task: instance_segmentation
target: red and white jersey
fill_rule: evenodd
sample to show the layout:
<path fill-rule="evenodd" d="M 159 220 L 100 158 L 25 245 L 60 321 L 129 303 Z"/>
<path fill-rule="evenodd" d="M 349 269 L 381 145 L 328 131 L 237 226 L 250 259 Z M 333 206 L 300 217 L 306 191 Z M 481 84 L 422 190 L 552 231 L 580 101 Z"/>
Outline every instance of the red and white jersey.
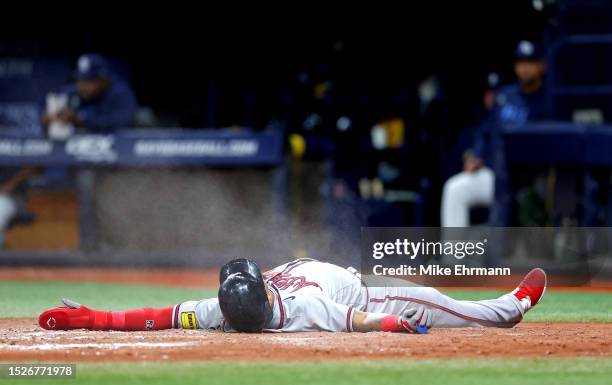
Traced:
<path fill-rule="evenodd" d="M 294 332 L 301 331 L 331 331 L 346 332 L 352 330 L 352 320 L 354 309 L 363 310 L 366 304 L 367 293 L 362 287 L 361 281 L 353 272 L 332 264 L 308 259 L 301 259 L 281 265 L 264 273 L 264 277 L 274 292 L 273 318 L 265 330 L 270 331 Z M 173 315 L 173 326 L 178 328 L 195 329 L 219 329 L 230 331 L 224 320 L 216 298 L 199 301 L 188 301 L 176 306 Z"/>
<path fill-rule="evenodd" d="M 516 297 L 510 293 L 496 299 L 477 301 L 463 301 L 455 300 L 433 288 L 420 287 L 405 281 L 397 282 L 395 286 L 385 287 L 364 287 L 354 272 L 329 263 L 306 259 L 301 259 L 282 265 L 263 274 L 274 293 L 273 318 L 264 331 L 280 332 L 331 331 L 343 332 L 352 331 L 352 321 L 355 310 L 374 313 L 401 314 L 405 309 L 424 305 L 432 310 L 432 327 L 480 327 L 487 326 L 512 327 L 521 320 L 525 311 Z M 232 330 L 225 322 L 216 298 L 206 300 L 185 302 L 175 306 L 173 313 L 173 327 L 191 329 L 220 329 L 226 331 Z"/>
<path fill-rule="evenodd" d="M 351 331 L 352 319 L 354 308 L 360 309 L 365 304 L 361 281 L 355 274 L 344 268 L 328 263 L 305 259 L 287 263 L 265 273 L 265 278 L 275 292 L 276 298 L 274 302 L 274 317 L 268 329 L 290 332 L 305 331 Z"/>

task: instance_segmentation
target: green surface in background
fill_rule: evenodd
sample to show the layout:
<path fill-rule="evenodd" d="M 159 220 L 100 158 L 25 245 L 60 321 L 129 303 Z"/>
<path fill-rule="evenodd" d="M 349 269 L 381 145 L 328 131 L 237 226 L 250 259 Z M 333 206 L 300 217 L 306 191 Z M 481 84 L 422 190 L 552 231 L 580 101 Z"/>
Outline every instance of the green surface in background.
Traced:
<path fill-rule="evenodd" d="M 98 309 L 124 310 L 132 308 L 169 306 L 187 300 L 195 300 L 216 296 L 216 289 L 191 289 L 145 285 L 137 285 L 65 282 L 0 281 L 0 318 L 35 317 L 43 310 L 61 305 L 60 298 L 65 297 Z M 612 322 L 612 293 L 600 292 L 547 292 L 542 302 L 525 316 L 527 321 L 576 322 Z M 446 294 L 458 299 L 474 300 L 495 298 L 504 293 L 496 291 L 450 291 Z"/>
<path fill-rule="evenodd" d="M 352 385 L 369 384 L 434 384 L 454 385 L 471 384 L 517 384 L 521 385 L 564 384 L 609 384 L 612 377 L 612 359 L 579 358 L 550 359 L 497 359 L 477 360 L 369 361 L 279 362 L 226 362 L 222 361 L 163 363 L 113 363 L 77 364 L 76 379 L 56 380 L 39 379 L 33 380 L 0 380 L 2 384 L 108 384 L 130 385 L 135 384 L 221 384 L 225 385 L 314 384 L 348 384 Z"/>
<path fill-rule="evenodd" d="M 133 308 L 170 306 L 186 300 L 194 300 L 216 296 L 216 290 L 206 289 L 190 289 L 149 285 L 109 284 L 86 282 L 34 281 L 0 281 L 0 318 L 35 317 L 44 310 L 53 307 L 62 306 L 61 297 L 68 298 L 90 307 L 102 310 L 124 310 Z"/>

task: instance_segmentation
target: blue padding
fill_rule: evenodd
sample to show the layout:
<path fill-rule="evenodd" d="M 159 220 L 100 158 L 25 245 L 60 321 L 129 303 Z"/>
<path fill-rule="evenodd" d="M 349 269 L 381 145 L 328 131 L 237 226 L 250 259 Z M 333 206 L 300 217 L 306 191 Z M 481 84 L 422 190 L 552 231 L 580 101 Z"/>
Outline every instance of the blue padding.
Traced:
<path fill-rule="evenodd" d="M 91 165 L 96 166 L 196 166 L 207 165 L 230 166 L 249 166 L 274 165 L 282 162 L 283 138 L 281 131 L 272 131 L 260 133 L 249 130 L 191 130 L 171 129 L 169 130 L 125 130 L 109 135 L 77 135 L 66 141 L 53 141 L 43 138 L 15 138 L 7 136 L 0 136 L 0 166 L 16 165 L 69 166 Z"/>
<path fill-rule="evenodd" d="M 546 123 L 531 123 L 521 126 L 504 128 L 504 142 L 506 157 L 509 162 L 521 163 L 591 165 L 612 166 L 612 126 L 600 126 L 580 125 L 563 122 L 550 122 Z"/>

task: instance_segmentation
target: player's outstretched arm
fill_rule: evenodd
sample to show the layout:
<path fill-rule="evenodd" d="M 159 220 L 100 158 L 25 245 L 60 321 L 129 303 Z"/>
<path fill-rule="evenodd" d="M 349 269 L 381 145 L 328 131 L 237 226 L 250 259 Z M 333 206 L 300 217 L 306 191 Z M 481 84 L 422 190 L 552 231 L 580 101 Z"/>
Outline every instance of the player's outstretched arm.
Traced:
<path fill-rule="evenodd" d="M 432 317 L 431 310 L 424 306 L 420 306 L 417 308 L 412 308 L 405 310 L 400 316 L 381 313 L 372 313 L 356 311 L 353 316 L 352 327 L 353 331 L 358 332 L 383 331 L 394 332 L 405 332 L 425 334 L 431 325 Z"/>
<path fill-rule="evenodd" d="M 128 331 L 169 329 L 173 327 L 173 312 L 174 306 L 159 309 L 145 308 L 120 312 L 102 311 L 94 310 L 73 301 L 66 299 L 61 299 L 65 306 L 51 309 L 44 311 L 39 317 L 39 325 L 43 328 L 49 330 L 87 329 L 92 330 L 113 330 Z"/>

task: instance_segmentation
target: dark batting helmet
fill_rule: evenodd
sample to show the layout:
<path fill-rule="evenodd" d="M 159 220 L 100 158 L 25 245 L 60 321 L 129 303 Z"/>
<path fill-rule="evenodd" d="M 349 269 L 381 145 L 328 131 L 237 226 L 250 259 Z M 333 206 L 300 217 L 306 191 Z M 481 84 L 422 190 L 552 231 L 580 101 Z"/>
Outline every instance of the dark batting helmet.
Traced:
<path fill-rule="evenodd" d="M 261 272 L 258 266 L 255 262 L 248 259 L 242 258 L 232 260 L 227 263 L 221 268 L 219 278 L 220 280 L 220 284 L 224 282 L 230 274 L 236 273 L 238 272 L 242 273 L 246 273 L 254 277 L 261 276 Z"/>
<path fill-rule="evenodd" d="M 272 318 L 273 314 L 271 306 L 268 300 L 264 279 L 259 268 L 255 262 L 245 259 L 237 259 L 229 262 L 223 266 L 220 272 L 221 285 L 218 292 L 219 306 L 224 317 L 231 327 L 240 332 L 261 332 L 265 326 Z"/>

